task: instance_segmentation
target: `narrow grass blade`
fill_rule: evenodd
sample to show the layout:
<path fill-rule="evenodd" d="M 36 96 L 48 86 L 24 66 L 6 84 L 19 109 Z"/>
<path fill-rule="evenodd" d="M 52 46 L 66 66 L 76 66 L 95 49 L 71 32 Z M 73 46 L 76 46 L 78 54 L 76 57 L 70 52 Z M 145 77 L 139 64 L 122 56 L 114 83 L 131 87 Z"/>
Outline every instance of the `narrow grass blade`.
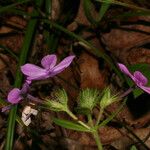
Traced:
<path fill-rule="evenodd" d="M 91 24 L 96 25 L 98 24 L 98 20 L 93 18 L 92 14 L 91 13 L 91 9 L 93 4 L 92 4 L 91 0 L 84 0 L 83 3 L 84 12 L 86 17 Z"/>
<path fill-rule="evenodd" d="M 99 21 L 101 21 L 101 20 L 104 16 L 108 9 L 111 4 L 111 0 L 109 0 L 109 3 L 102 3 L 99 13 Z"/>
<path fill-rule="evenodd" d="M 141 11 L 145 11 L 150 12 L 150 10 L 145 8 L 139 7 L 131 4 L 125 3 L 119 1 L 113 0 L 111 0 L 111 3 L 114 4 L 119 5 L 125 7 L 126 7 L 137 10 Z M 110 0 L 97 0 L 95 1 L 106 3 L 110 3 Z"/>
<path fill-rule="evenodd" d="M 23 4 L 29 2 L 31 0 L 23 0 L 23 1 L 11 4 L 12 5 L 4 6 L 5 7 L 0 6 L 0 13 L 3 13 L 9 10 L 9 9 L 21 4 Z"/>
<path fill-rule="evenodd" d="M 7 13 L 10 13 L 14 14 L 25 17 L 29 17 L 33 15 L 29 13 L 19 9 L 13 8 L 11 8 L 7 10 Z"/>
<path fill-rule="evenodd" d="M 71 23 L 74 19 L 77 13 L 80 1 L 78 0 L 74 1 L 66 0 L 61 3 L 62 5 L 61 4 L 60 14 L 58 18 L 55 22 L 59 23 L 60 24 L 65 27 L 66 26 Z M 50 48 L 50 53 L 52 53 L 56 52 L 60 39 L 62 35 L 62 33 L 58 30 L 52 30 L 52 27 L 48 24 L 46 24 L 47 29 L 45 29 L 44 34 L 46 41 L 46 45 L 47 43 L 49 50 Z M 45 3 L 46 7 L 45 5 L 45 13 L 47 18 L 49 17 L 48 14 L 52 15 L 51 14 L 52 0 L 46 0 Z"/>
<path fill-rule="evenodd" d="M 0 45 L 0 49 L 3 49 L 13 57 L 18 61 L 19 60 L 17 56 L 13 51 L 6 47 L 2 45 Z"/>
<path fill-rule="evenodd" d="M 91 11 L 91 7 L 92 9 L 93 5 L 91 1 L 92 0 L 84 0 L 83 3 L 84 12 L 86 17 L 90 23 L 94 25 L 98 25 L 101 20 L 104 16 L 109 7 L 111 3 L 111 0 L 108 0 L 108 3 L 102 3 L 102 4 L 99 11 L 99 16 L 96 18 L 95 19 L 93 15 L 92 17 Z"/>
<path fill-rule="evenodd" d="M 144 11 L 139 11 L 135 12 L 126 12 L 122 14 L 118 15 L 114 17 L 111 18 L 125 18 L 139 16 L 150 16 L 150 12 Z"/>
<path fill-rule="evenodd" d="M 20 71 L 20 66 L 24 64 L 27 58 L 27 55 L 30 49 L 29 49 L 31 45 L 36 28 L 37 20 L 38 19 L 32 19 L 34 20 L 30 20 L 27 27 L 26 33 L 24 39 L 23 47 L 22 47 L 20 56 L 19 60 L 18 69 L 16 74 L 16 78 L 14 86 L 16 87 L 20 87 L 22 83 L 22 79 L 23 77 Z M 17 105 L 13 107 L 10 112 L 8 121 L 7 134 L 5 148 L 5 150 L 12 150 L 13 148 L 13 142 L 14 134 L 15 124 L 17 109 Z M 36 0 L 36 5 L 41 6 L 42 2 L 42 0 Z M 33 11 L 33 16 L 37 16 L 38 15 L 37 11 Z"/>
<path fill-rule="evenodd" d="M 51 16 L 52 12 L 52 0 L 45 0 L 45 9 L 46 15 Z"/>

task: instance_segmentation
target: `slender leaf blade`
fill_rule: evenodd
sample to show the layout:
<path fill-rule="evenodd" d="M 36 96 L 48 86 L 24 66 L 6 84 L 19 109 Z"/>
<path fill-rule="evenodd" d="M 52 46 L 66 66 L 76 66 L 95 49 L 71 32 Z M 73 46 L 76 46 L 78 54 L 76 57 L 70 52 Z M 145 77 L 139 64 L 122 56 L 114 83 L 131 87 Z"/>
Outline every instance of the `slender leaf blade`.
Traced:
<path fill-rule="evenodd" d="M 111 0 L 110 1 L 110 3 L 102 3 L 99 13 L 99 22 L 101 20 L 109 8 L 109 7 L 111 4 Z"/>
<path fill-rule="evenodd" d="M 90 130 L 88 130 L 88 129 L 84 127 L 79 124 L 66 120 L 55 118 L 53 120 L 55 124 L 56 124 L 62 127 L 73 130 L 77 131 L 86 132 L 90 132 Z"/>

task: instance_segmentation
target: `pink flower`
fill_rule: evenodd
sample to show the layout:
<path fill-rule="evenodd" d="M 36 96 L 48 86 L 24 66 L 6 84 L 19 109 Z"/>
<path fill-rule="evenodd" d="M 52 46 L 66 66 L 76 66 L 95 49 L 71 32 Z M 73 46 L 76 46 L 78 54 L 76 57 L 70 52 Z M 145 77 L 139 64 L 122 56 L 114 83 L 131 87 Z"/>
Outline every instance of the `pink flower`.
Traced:
<path fill-rule="evenodd" d="M 8 94 L 7 98 L 8 102 L 10 102 L 12 104 L 16 104 L 20 102 L 27 93 L 29 88 L 29 87 L 28 83 L 24 83 L 22 89 L 21 90 L 17 88 L 12 89 Z"/>
<path fill-rule="evenodd" d="M 64 59 L 57 65 L 56 66 L 57 59 L 56 55 L 52 54 L 53 55 L 48 55 L 42 58 L 41 63 L 42 67 L 36 66 L 38 65 L 30 64 L 26 64 L 22 66 L 21 65 L 21 70 L 23 74 L 27 76 L 27 80 L 28 82 L 34 80 L 39 80 L 46 79 L 50 77 L 52 77 L 60 73 L 61 72 L 70 65 L 73 60 L 75 56 L 69 56 Z"/>
<path fill-rule="evenodd" d="M 119 68 L 121 71 L 132 79 L 136 85 L 137 86 L 144 91 L 150 94 L 150 87 L 147 87 L 146 85 L 148 82 L 147 78 L 139 71 L 135 71 L 133 74 L 128 70 L 126 66 L 120 63 L 118 63 Z"/>

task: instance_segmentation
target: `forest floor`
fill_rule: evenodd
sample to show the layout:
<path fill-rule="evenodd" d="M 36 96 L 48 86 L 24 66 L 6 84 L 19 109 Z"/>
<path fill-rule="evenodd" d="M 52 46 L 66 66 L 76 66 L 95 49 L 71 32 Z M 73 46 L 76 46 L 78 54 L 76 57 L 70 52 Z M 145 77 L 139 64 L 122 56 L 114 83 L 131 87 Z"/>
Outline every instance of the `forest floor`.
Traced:
<path fill-rule="evenodd" d="M 35 36 L 30 48 L 26 62 L 37 64 L 40 64 L 40 61 L 45 55 L 55 53 L 58 57 L 59 61 L 68 55 L 73 54 L 76 56 L 72 64 L 68 68 L 58 75 L 47 80 L 35 81 L 31 88 L 31 92 L 34 96 L 44 100 L 52 95 L 53 91 L 61 87 L 65 89 L 69 96 L 69 106 L 72 110 L 77 104 L 77 99 L 80 89 L 91 88 L 98 88 L 101 92 L 105 87 L 110 86 L 115 91 L 123 92 L 125 88 L 123 83 L 104 59 L 94 54 L 92 49 L 87 46 L 82 42 L 69 37 L 56 29 L 45 30 L 46 26 L 42 26 L 41 21 L 35 32 Z M 91 43 L 100 51 L 110 56 L 114 63 L 119 62 L 128 65 L 141 64 L 139 63 L 150 64 L 150 48 L 149 44 L 150 40 L 150 16 L 146 16 L 116 17 L 119 14 L 123 14 L 129 8 L 113 5 L 111 6 L 102 20 L 99 26 L 91 25 L 84 12 L 83 1 L 81 0 L 80 5 L 77 1 L 77 9 L 74 10 L 75 15 L 66 23 L 62 23 L 65 19 L 65 13 L 60 15 L 60 10 L 62 1 L 55 1 L 52 8 L 52 19 L 61 24 L 68 30 L 79 35 L 84 39 Z M 14 150 L 27 150 L 31 149 L 52 150 L 57 149 L 80 150 L 92 150 L 97 149 L 95 142 L 90 134 L 69 130 L 58 126 L 54 124 L 52 119 L 54 116 L 58 118 L 69 118 L 65 113 L 54 112 L 42 109 L 36 103 L 32 107 L 38 110 L 38 115 L 33 117 L 31 123 L 28 127 L 24 126 L 23 127 L 16 123 L 14 142 Z M 106 150 L 123 150 L 130 149 L 130 146 L 135 145 L 141 150 L 150 149 L 150 95 L 145 93 L 136 98 L 134 98 L 132 93 L 128 97 L 127 103 L 123 108 L 107 126 L 100 128 L 99 132 L 101 140 Z M 25 32 L 29 21 L 26 17 L 7 12 L 1 15 L 0 36 L 0 97 L 5 100 L 7 99 L 7 95 L 14 85 L 18 63 L 19 55 L 24 42 Z M 0 112 L 0 149 L 4 149 L 7 127 L 8 116 L 10 111 Z M 114 103 L 108 107 L 102 117 L 103 120 L 108 117 L 108 115 L 116 111 L 120 106 L 123 100 Z M 30 13 L 33 9 L 32 3 L 24 6 L 22 5 L 17 6 L 18 9 L 24 9 L 25 12 Z M 27 102 L 19 103 L 17 115 L 20 116 L 24 108 L 30 104 Z M 145 1 L 141 4 L 136 4 L 130 0 L 128 1 L 139 7 L 148 8 L 149 6 L 149 2 Z M 91 9 L 92 15 L 94 17 L 98 15 L 96 9 Z M 93 112 L 93 119 L 95 119 L 98 114 L 96 107 Z M 46 35 L 53 40 L 50 44 L 47 42 Z M 83 116 L 79 115 L 80 120 L 86 120 Z M 15 56 L 10 53 L 7 49 L 11 50 Z"/>

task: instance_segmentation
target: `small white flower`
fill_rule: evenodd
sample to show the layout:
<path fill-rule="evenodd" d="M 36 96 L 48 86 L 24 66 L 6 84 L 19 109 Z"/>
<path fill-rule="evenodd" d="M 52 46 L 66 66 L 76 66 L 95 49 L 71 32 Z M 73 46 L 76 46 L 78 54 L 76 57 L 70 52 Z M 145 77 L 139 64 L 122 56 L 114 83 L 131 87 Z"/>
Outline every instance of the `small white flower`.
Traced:
<path fill-rule="evenodd" d="M 26 106 L 23 111 L 22 114 L 22 115 L 21 119 L 26 126 L 28 126 L 31 122 L 31 117 L 29 116 L 33 115 L 36 116 L 38 112 L 36 109 L 31 108 L 31 106 Z"/>

